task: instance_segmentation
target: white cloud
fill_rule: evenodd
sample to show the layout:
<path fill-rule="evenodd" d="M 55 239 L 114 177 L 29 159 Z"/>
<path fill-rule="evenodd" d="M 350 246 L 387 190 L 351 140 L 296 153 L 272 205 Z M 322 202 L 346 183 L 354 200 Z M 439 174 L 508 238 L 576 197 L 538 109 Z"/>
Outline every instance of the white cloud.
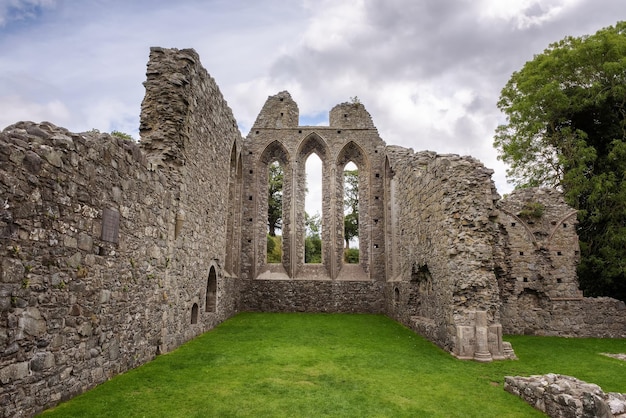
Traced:
<path fill-rule="evenodd" d="M 314 51 L 343 50 L 347 50 L 351 48 L 350 40 L 358 37 L 367 31 L 364 0 L 345 0 L 340 2 L 326 0 L 321 2 L 316 1 L 314 5 L 309 3 L 308 6 L 313 12 L 313 17 L 309 20 L 307 29 L 304 33 L 302 40 L 303 45 Z"/>
<path fill-rule="evenodd" d="M 0 0 L 0 27 L 4 26 L 11 21 L 20 21 L 35 18 L 42 9 L 51 8 L 56 5 L 56 0 Z"/>
<path fill-rule="evenodd" d="M 581 0 L 507 0 L 506 2 L 499 0 L 482 0 L 480 3 L 481 16 L 488 19 L 501 19 L 505 21 L 514 23 L 518 29 L 526 29 L 532 26 L 544 24 L 555 19 L 567 9 L 579 4 Z"/>
<path fill-rule="evenodd" d="M 7 126 L 23 120 L 38 122 L 47 121 L 62 126 L 70 121 L 72 116 L 69 110 L 65 104 L 58 100 L 54 100 L 42 103 L 30 101 L 23 97 L 13 95 L 11 96 L 0 96 L 0 130 Z"/>

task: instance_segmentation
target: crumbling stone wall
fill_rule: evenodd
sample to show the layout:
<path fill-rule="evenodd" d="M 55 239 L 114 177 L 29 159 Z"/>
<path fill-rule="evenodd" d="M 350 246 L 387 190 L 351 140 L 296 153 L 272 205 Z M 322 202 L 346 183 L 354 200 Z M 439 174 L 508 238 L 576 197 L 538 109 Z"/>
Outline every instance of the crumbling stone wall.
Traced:
<path fill-rule="evenodd" d="M 138 365 L 154 357 L 161 343 L 161 318 L 167 307 L 164 297 L 163 280 L 165 262 L 159 255 L 166 250 L 165 239 L 159 241 L 159 235 L 167 235 L 167 220 L 173 218 L 174 196 L 160 183 L 158 174 L 145 169 L 145 157 L 136 144 L 99 134 L 74 134 L 50 124 L 18 123 L 2 131 L 2 236 L 2 255 L 0 299 L 2 327 L 0 336 L 2 399 L 2 416 L 27 415 L 81 392 L 121 372 Z"/>
<path fill-rule="evenodd" d="M 473 158 L 414 151 L 390 146 L 386 148 L 389 161 L 388 180 L 390 192 L 387 220 L 391 225 L 391 242 L 388 248 L 388 262 L 393 273 L 387 291 L 388 309 L 391 315 L 419 332 L 460 358 L 473 358 L 483 361 L 505 357 L 500 323 L 500 303 L 497 283 L 493 270 L 493 248 L 496 229 L 495 223 L 497 194 L 491 178 L 492 172 Z"/>
<path fill-rule="evenodd" d="M 496 251 L 496 269 L 502 302 L 502 323 L 505 333 L 541 335 L 556 335 L 578 337 L 626 337 L 626 307 L 624 302 L 609 298 L 584 298 L 578 287 L 576 270 L 580 257 L 576 227 L 577 222 L 576 211 L 566 204 L 561 194 L 553 189 L 531 188 L 515 191 L 500 202 L 499 231 L 499 241 Z"/>
<path fill-rule="evenodd" d="M 556 374 L 549 374 L 545 375 L 536 375 L 528 377 L 508 376 L 505 379 L 504 389 L 508 392 L 520 397 L 537 409 L 554 418 L 567 417 L 577 418 L 577 417 L 600 418 L 626 417 L 626 395 L 612 392 L 605 393 L 598 385 L 582 381 L 573 377 Z"/>
<path fill-rule="evenodd" d="M 233 314 L 236 310 L 239 297 L 238 284 L 235 278 L 238 272 L 236 261 L 239 247 L 226 242 L 227 235 L 240 242 L 240 222 L 234 209 L 241 207 L 240 196 L 232 191 L 240 187 L 241 136 L 233 115 L 215 82 L 203 67 L 196 52 L 189 49 L 184 50 L 152 48 L 147 68 L 146 93 L 142 105 L 140 128 L 141 142 L 151 169 L 161 172 L 176 200 L 176 214 L 169 219 L 169 225 L 174 227 L 167 242 L 169 254 L 164 257 L 170 272 L 166 279 L 171 289 L 167 297 L 175 308 L 168 311 L 168 325 L 163 329 L 176 331 L 172 336 L 164 335 L 164 342 L 168 351 L 196 335 L 202 330 L 209 329 Z M 194 303 L 199 307 L 198 327 L 187 328 Z M 207 302 L 212 297 L 218 299 L 217 308 L 206 308 Z M 209 283 L 211 268 L 215 269 L 216 283 Z M 187 329 L 186 334 L 181 335 L 181 329 Z M 227 259 L 232 264 L 226 268 Z"/>
<path fill-rule="evenodd" d="M 237 224 L 226 219 L 232 205 L 228 184 L 217 183 L 233 163 L 231 155 L 239 152 L 240 138 L 232 114 L 194 52 L 156 49 L 151 50 L 145 101 L 142 106 L 142 145 L 95 132 L 76 134 L 48 123 L 23 122 L 7 127 L 0 136 L 0 416 L 29 416 L 153 358 L 210 328 L 236 312 L 239 292 L 238 283 L 224 269 L 227 228 Z"/>

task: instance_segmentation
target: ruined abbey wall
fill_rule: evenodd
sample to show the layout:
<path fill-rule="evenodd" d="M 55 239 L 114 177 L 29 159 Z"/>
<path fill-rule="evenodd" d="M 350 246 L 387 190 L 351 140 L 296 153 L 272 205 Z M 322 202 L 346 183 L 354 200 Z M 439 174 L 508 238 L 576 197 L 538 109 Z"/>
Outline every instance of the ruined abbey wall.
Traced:
<path fill-rule="evenodd" d="M 152 50 L 151 54 L 145 100 L 142 106 L 142 145 L 95 132 L 76 134 L 48 123 L 37 124 L 24 122 L 8 127 L 0 134 L 0 369 L 0 416 L 29 416 L 86 390 L 122 372 L 151 360 L 157 354 L 174 348 L 232 315 L 237 308 L 238 284 L 224 271 L 226 215 L 230 212 L 228 188 L 220 183 L 229 170 L 231 150 L 240 137 L 231 113 L 193 51 Z"/>
<path fill-rule="evenodd" d="M 489 170 L 473 158 L 422 152 L 384 144 L 362 103 L 343 103 L 330 110 L 329 126 L 300 126 L 298 107 L 286 91 L 269 97 L 247 138 L 242 138 L 230 108 L 193 50 L 151 48 L 141 112 L 140 144 L 97 132 L 73 133 L 49 123 L 21 122 L 6 128 L 0 135 L 0 416 L 30 416 L 172 349 L 241 311 L 386 313 L 460 358 L 487 361 L 511 356 L 501 333 L 626 337 L 626 309 L 623 303 L 609 298 L 583 299 L 576 287 L 577 242 L 574 212 L 553 192 L 533 190 L 515 193 L 499 203 Z M 322 240 L 323 258 L 320 264 L 304 264 L 304 229 L 305 161 L 314 152 L 323 162 Z M 360 264 L 343 263 L 343 169 L 350 160 L 359 168 Z M 285 172 L 283 195 L 282 261 L 273 265 L 266 262 L 268 166 L 277 161 Z"/>
<path fill-rule="evenodd" d="M 250 310 L 281 312 L 357 312 L 384 313 L 382 285 L 385 279 L 383 196 L 384 143 L 379 136 L 369 114 L 361 103 L 343 103 L 330 110 L 330 126 L 300 126 L 298 106 L 286 91 L 268 98 L 244 143 L 244 176 L 242 252 L 245 260 L 242 264 L 242 308 Z M 304 262 L 305 218 L 306 160 L 314 152 L 322 162 L 322 263 L 310 264 Z M 359 264 L 351 265 L 343 263 L 343 172 L 348 161 L 356 164 L 359 171 L 359 241 L 360 257 Z M 268 264 L 266 260 L 268 209 L 268 166 L 274 162 L 280 163 L 284 173 L 283 188 L 282 263 Z"/>
<path fill-rule="evenodd" d="M 167 267 L 166 284 L 169 288 L 167 298 L 172 307 L 169 311 L 164 333 L 174 330 L 173 335 L 165 335 L 163 341 L 168 351 L 201 332 L 214 326 L 236 312 L 239 295 L 236 277 L 238 247 L 226 241 L 227 236 L 237 236 L 240 230 L 240 223 L 236 213 L 240 204 L 240 198 L 235 191 L 240 185 L 240 146 L 241 136 L 232 113 L 215 82 L 203 67 L 195 51 L 152 48 L 147 69 L 146 94 L 142 104 L 140 125 L 141 147 L 145 150 L 150 169 L 161 173 L 175 199 L 175 212 L 168 220 L 170 233 L 167 237 L 168 253 L 159 254 Z M 191 311 L 195 303 L 198 311 L 197 326 L 189 327 Z"/>
<path fill-rule="evenodd" d="M 567 205 L 559 192 L 551 189 L 530 188 L 515 191 L 498 203 L 500 214 L 498 218 L 499 230 L 495 261 L 502 303 L 502 324 L 506 334 L 555 335 L 574 337 L 603 337 L 626 338 L 626 306 L 624 302 L 609 298 L 586 298 L 578 288 L 576 269 L 580 256 L 576 226 L 577 222 L 576 211 Z"/>
<path fill-rule="evenodd" d="M 499 322 L 500 306 L 497 283 L 493 270 L 493 256 L 497 195 L 491 177 L 492 172 L 473 158 L 414 151 L 398 147 L 388 147 L 390 170 L 390 198 L 389 202 L 390 236 L 388 262 L 391 272 L 387 290 L 390 314 L 461 358 L 473 358 L 477 355 L 483 359 L 500 358 L 504 356 Z M 486 333 L 486 347 L 479 344 L 481 336 L 476 333 Z"/>

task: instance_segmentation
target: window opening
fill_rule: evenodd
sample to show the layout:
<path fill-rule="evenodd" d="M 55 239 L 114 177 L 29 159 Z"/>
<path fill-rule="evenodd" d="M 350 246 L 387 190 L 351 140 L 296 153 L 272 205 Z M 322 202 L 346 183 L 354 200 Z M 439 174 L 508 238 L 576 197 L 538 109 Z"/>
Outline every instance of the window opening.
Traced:
<path fill-rule="evenodd" d="M 197 324 L 198 318 L 198 304 L 196 303 L 194 303 L 191 310 L 191 324 Z"/>
<path fill-rule="evenodd" d="M 206 312 L 216 312 L 216 300 L 217 280 L 216 271 L 214 266 L 211 266 L 207 282 L 206 294 L 205 309 Z"/>
<path fill-rule="evenodd" d="M 281 165 L 276 160 L 268 165 L 268 216 L 267 225 L 268 223 L 266 263 L 280 263 L 282 259 L 282 231 L 283 209 L 283 189 L 284 171 Z"/>
<path fill-rule="evenodd" d="M 359 175 L 358 168 L 355 163 L 350 161 L 344 168 L 344 185 L 343 189 L 344 215 L 344 239 L 345 243 L 344 254 L 344 263 L 359 263 L 359 248 L 358 244 L 359 230 Z"/>
<path fill-rule="evenodd" d="M 322 222 L 321 218 L 322 208 L 322 161 L 316 153 L 312 153 L 306 160 L 305 169 L 305 215 L 305 249 L 304 253 L 305 263 L 314 264 L 322 263 Z"/>

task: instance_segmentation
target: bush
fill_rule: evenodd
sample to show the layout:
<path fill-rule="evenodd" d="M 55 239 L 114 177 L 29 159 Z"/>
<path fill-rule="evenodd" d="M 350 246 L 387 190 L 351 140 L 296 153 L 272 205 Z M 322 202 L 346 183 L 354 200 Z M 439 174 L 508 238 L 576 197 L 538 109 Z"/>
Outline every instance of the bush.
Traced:
<path fill-rule="evenodd" d="M 278 235 L 279 236 L 272 236 L 268 234 L 267 237 L 267 258 L 266 263 L 280 263 L 282 260 L 282 237 Z"/>
<path fill-rule="evenodd" d="M 355 248 L 348 248 L 344 250 L 344 262 L 347 263 L 351 264 L 355 264 L 359 263 L 359 249 Z"/>

